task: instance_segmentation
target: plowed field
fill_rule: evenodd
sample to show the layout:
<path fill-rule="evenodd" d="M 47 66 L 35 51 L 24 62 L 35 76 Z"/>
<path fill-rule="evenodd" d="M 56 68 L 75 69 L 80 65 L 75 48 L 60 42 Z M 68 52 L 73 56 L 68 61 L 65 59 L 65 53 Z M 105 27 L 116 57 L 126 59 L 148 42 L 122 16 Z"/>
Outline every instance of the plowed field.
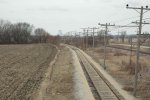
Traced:
<path fill-rule="evenodd" d="M 0 100 L 28 100 L 32 99 L 30 98 L 34 90 L 35 91 L 39 86 L 39 85 L 43 78 L 50 62 L 55 56 L 56 52 L 57 52 L 56 48 L 52 46 L 49 44 L 31 44 L 27 45 L 0 45 Z"/>

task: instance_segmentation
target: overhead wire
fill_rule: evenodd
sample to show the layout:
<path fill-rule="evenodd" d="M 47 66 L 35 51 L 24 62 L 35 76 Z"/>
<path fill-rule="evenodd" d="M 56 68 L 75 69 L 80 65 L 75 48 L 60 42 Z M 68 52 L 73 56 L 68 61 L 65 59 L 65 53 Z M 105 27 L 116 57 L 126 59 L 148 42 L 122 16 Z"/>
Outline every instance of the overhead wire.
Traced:
<path fill-rule="evenodd" d="M 117 27 L 109 31 L 114 31 L 118 29 L 123 29 L 121 30 L 130 29 L 134 27 Z M 125 21 L 130 19 L 139 17 L 140 16 L 137 16 L 133 17 L 127 18 L 120 20 L 118 20 L 118 22 L 121 21 Z M 145 18 L 142 20 L 146 21 L 146 20 L 150 21 L 150 18 Z M 130 23 L 123 26 L 127 26 L 133 23 Z M 136 21 L 138 21 L 137 19 Z"/>
<path fill-rule="evenodd" d="M 110 22 L 112 23 L 116 23 L 126 21 L 131 19 L 141 17 L 139 16 L 133 16 L 135 17 L 130 17 L 118 20 Z"/>
<path fill-rule="evenodd" d="M 132 19 L 140 17 L 141 16 L 135 16 L 131 17 L 125 18 L 118 20 L 112 21 L 109 23 L 118 23 L 131 20 Z M 126 29 L 127 30 L 132 28 L 134 27 L 115 27 L 114 29 L 110 29 L 110 31 L 114 31 L 118 29 L 125 30 Z M 150 20 L 150 18 L 145 18 L 142 20 L 147 21 L 145 20 Z M 123 26 L 127 26 L 134 23 L 130 22 L 130 23 Z M 138 21 L 138 20 L 137 19 L 137 21 Z"/>

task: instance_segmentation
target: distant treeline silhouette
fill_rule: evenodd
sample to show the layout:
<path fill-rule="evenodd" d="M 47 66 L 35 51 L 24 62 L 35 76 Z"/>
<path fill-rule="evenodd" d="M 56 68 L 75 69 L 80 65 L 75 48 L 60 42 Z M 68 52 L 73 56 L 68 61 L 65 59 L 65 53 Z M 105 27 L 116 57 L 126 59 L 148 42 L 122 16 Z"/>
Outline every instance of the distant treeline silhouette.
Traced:
<path fill-rule="evenodd" d="M 42 28 L 40 28 L 34 29 L 34 26 L 26 22 L 24 22 L 12 23 L 6 20 L 2 20 L 1 18 L 0 23 L 0 44 L 19 44 L 34 43 L 43 43 L 47 42 L 47 41 L 49 37 L 51 35 Z"/>

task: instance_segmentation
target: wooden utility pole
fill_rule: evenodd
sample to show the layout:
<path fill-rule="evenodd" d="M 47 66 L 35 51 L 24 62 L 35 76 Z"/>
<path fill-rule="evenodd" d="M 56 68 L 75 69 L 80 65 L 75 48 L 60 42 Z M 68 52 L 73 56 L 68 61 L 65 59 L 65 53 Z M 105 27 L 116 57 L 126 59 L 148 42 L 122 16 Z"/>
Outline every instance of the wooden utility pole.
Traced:
<path fill-rule="evenodd" d="M 123 25 L 115 25 L 115 26 L 120 28 L 125 27 L 137 27 L 139 26 L 135 26 Z M 118 30 L 118 39 L 119 37 L 119 33 L 122 33 L 124 31 L 120 32 Z"/>
<path fill-rule="evenodd" d="M 131 9 L 133 9 L 137 11 L 138 10 L 140 10 L 140 12 L 138 11 L 140 13 L 140 17 L 139 28 L 139 34 L 137 36 L 137 45 L 136 56 L 136 60 L 135 73 L 134 87 L 133 95 L 136 96 L 137 90 L 137 86 L 138 74 L 139 62 L 139 58 L 140 44 L 140 36 L 142 31 L 142 27 L 143 21 L 142 23 L 143 18 L 143 14 L 146 12 L 143 12 L 145 9 L 147 13 L 148 10 L 150 10 L 147 5 L 145 8 L 142 6 L 139 8 L 133 7 L 129 7 L 128 3 L 126 6 L 126 8 Z"/>
<path fill-rule="evenodd" d="M 116 26 L 114 25 L 109 24 L 111 23 L 107 24 L 109 23 L 103 24 L 98 23 L 100 24 L 97 25 L 105 26 L 105 30 L 104 39 L 104 65 L 103 66 L 105 70 L 106 68 L 106 48 L 107 42 L 106 44 L 107 40 L 108 28 L 110 26 Z"/>
<path fill-rule="evenodd" d="M 71 38 L 71 42 L 70 42 L 72 46 L 73 44 L 73 31 L 70 31 L 69 33 Z"/>
<path fill-rule="evenodd" d="M 79 43 L 78 45 L 81 49 L 82 45 L 82 38 L 81 33 L 83 32 L 78 32 L 79 36 L 79 40 L 78 44 Z"/>
<path fill-rule="evenodd" d="M 107 39 L 108 29 L 108 27 L 112 26 L 115 27 L 113 26 L 118 27 L 138 27 L 136 26 L 131 26 L 123 25 L 125 26 L 117 25 L 111 25 L 110 23 L 108 24 L 109 23 L 103 24 L 98 23 L 100 24 L 97 25 L 105 26 L 105 30 L 104 41 L 104 69 L 106 69 L 106 50 L 107 42 L 106 44 Z"/>
<path fill-rule="evenodd" d="M 118 29 L 118 33 L 117 40 L 119 44 L 119 35 L 120 31 Z"/>
<path fill-rule="evenodd" d="M 97 29 L 98 29 L 100 28 L 92 27 L 94 28 L 89 28 L 93 30 L 92 31 L 93 35 L 92 33 L 93 41 L 92 45 L 93 44 L 92 48 L 93 47 L 94 49 L 95 45 L 95 33 L 98 33 L 94 31 Z"/>
<path fill-rule="evenodd" d="M 88 39 L 89 29 L 91 28 L 80 28 L 83 29 L 83 34 L 85 35 L 85 39 L 86 39 L 84 43 L 85 47 L 85 51 L 88 47 Z"/>
<path fill-rule="evenodd" d="M 130 61 L 129 62 L 131 66 L 132 58 L 132 49 L 133 47 L 132 42 L 132 38 L 131 36 L 130 43 L 131 45 L 130 50 L 131 48 L 130 55 Z"/>
<path fill-rule="evenodd" d="M 88 38 L 89 30 L 87 28 L 86 39 L 86 50 L 88 47 Z"/>
<path fill-rule="evenodd" d="M 73 40 L 72 33 L 73 32 L 69 32 L 70 38 L 70 42 L 72 46 L 73 41 L 71 40 Z"/>
<path fill-rule="evenodd" d="M 130 55 L 130 61 L 129 59 L 130 66 L 131 64 L 132 52 L 132 36 L 131 39 L 131 45 L 130 50 L 131 48 Z M 124 26 L 118 25 L 118 27 L 139 27 L 137 26 L 126 26 L 128 25 Z M 118 32 L 118 34 L 120 33 L 122 32 Z"/>
<path fill-rule="evenodd" d="M 84 51 L 86 49 L 85 40 L 86 35 L 85 37 L 86 32 L 86 28 L 80 28 L 83 29 L 83 45 Z"/>

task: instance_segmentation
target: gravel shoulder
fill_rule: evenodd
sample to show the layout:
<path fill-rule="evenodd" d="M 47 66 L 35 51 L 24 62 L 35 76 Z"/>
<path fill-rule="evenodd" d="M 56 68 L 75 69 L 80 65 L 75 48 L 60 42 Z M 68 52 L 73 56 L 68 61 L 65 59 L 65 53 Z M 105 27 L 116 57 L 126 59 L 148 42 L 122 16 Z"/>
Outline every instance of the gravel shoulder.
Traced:
<path fill-rule="evenodd" d="M 51 70 L 51 74 L 48 75 L 50 76 L 47 76 L 48 79 L 46 83 L 49 83 L 44 85 L 47 85 L 45 90 L 44 97 L 42 97 L 42 100 L 75 100 L 74 97 L 73 90 L 74 92 L 73 81 L 73 70 L 72 59 L 70 59 L 71 57 L 71 52 L 70 54 L 69 49 L 64 47 L 65 46 L 60 46 L 59 49 L 60 47 L 60 52 L 57 59 L 55 63 L 49 71 Z M 41 100 L 40 98 L 39 100 Z"/>

